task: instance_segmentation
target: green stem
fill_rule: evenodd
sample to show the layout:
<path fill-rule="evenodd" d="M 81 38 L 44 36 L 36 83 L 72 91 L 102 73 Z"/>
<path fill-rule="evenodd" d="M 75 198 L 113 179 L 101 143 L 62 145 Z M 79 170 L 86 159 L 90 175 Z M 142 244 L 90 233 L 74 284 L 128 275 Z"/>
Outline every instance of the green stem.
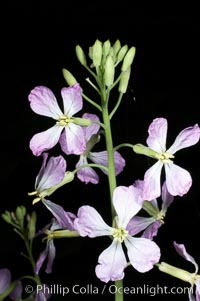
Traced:
<path fill-rule="evenodd" d="M 28 257 L 30 262 L 32 266 L 33 272 L 35 268 L 35 263 L 32 252 L 32 243 L 29 244 L 29 242 L 24 235 L 25 239 L 26 240 L 24 240 L 27 251 Z M 35 271 L 34 274 L 35 281 L 37 284 L 41 284 L 40 278 L 39 275 L 35 274 Z"/>
<path fill-rule="evenodd" d="M 118 96 L 118 100 L 114 108 L 110 114 L 110 119 L 111 119 L 117 110 L 120 104 L 122 99 L 123 93 L 120 93 L 119 98 Z"/>
<path fill-rule="evenodd" d="M 82 94 L 83 98 L 86 100 L 100 111 L 101 111 L 101 107 L 88 97 L 83 93 Z"/>
<path fill-rule="evenodd" d="M 105 101 L 101 101 L 103 102 L 102 107 L 102 115 L 105 128 L 105 135 L 106 145 L 108 157 L 108 179 L 109 183 L 110 195 L 111 208 L 112 218 L 115 216 L 115 212 L 112 201 L 113 196 L 113 192 L 116 187 L 115 164 L 114 166 L 114 153 L 112 137 L 111 127 L 109 115 L 107 105 Z"/>
<path fill-rule="evenodd" d="M 124 300 L 123 295 L 123 293 L 121 289 L 123 286 L 123 280 L 119 280 L 115 281 L 116 292 L 115 297 L 115 301 L 122 301 Z"/>
<path fill-rule="evenodd" d="M 129 147 L 133 149 L 133 146 L 135 145 L 128 143 L 123 143 L 119 145 L 114 148 L 115 152 L 116 151 L 121 148 L 124 147 Z"/>

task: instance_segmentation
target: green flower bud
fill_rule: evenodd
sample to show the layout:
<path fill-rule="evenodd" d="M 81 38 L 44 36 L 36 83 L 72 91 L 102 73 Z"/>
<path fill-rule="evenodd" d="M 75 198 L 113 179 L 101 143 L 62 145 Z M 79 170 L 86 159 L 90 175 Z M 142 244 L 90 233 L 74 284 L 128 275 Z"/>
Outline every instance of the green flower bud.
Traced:
<path fill-rule="evenodd" d="M 124 57 L 126 54 L 128 50 L 128 45 L 124 45 L 120 50 L 117 56 L 117 61 L 118 63 L 124 59 Z"/>
<path fill-rule="evenodd" d="M 1 215 L 4 221 L 10 224 L 12 224 L 12 217 L 9 211 L 6 210 L 2 215 Z"/>
<path fill-rule="evenodd" d="M 77 45 L 75 49 L 76 50 L 76 54 L 79 61 L 83 66 L 87 66 L 87 64 L 86 57 L 82 48 L 78 45 Z"/>
<path fill-rule="evenodd" d="M 115 54 L 115 57 L 119 51 L 121 47 L 121 44 L 119 40 L 117 39 L 113 45 L 113 49 Z"/>
<path fill-rule="evenodd" d="M 18 221 L 21 226 L 23 227 L 24 223 L 24 218 L 26 214 L 26 208 L 23 206 L 18 206 L 16 209 L 15 214 Z"/>
<path fill-rule="evenodd" d="M 92 57 L 93 61 L 93 65 L 96 67 L 99 67 L 101 63 L 102 55 L 102 42 L 101 42 L 97 39 L 94 44 L 93 46 Z"/>
<path fill-rule="evenodd" d="M 114 75 L 115 71 L 113 58 L 109 55 L 106 60 L 105 67 L 104 77 L 104 81 L 106 85 L 106 86 L 110 87 L 113 84 L 114 80 Z"/>
<path fill-rule="evenodd" d="M 111 45 L 109 40 L 108 40 L 104 42 L 103 45 L 103 56 L 106 57 L 108 56 L 106 55 L 108 55 L 110 51 Z"/>
<path fill-rule="evenodd" d="M 130 66 L 127 70 L 121 73 L 121 77 L 120 79 L 118 91 L 122 93 L 126 93 L 130 77 L 131 70 Z"/>
<path fill-rule="evenodd" d="M 36 225 L 37 215 L 35 211 L 33 211 L 28 222 L 28 237 L 29 239 L 33 239 L 35 236 L 36 229 Z"/>
<path fill-rule="evenodd" d="M 72 118 L 73 123 L 81 126 L 85 126 L 85 127 L 90 125 L 91 124 L 91 120 L 88 118 L 79 118 L 73 117 L 75 118 Z"/>
<path fill-rule="evenodd" d="M 62 71 L 64 78 L 69 86 L 71 86 L 77 83 L 77 80 L 75 78 L 67 69 L 63 68 Z"/>
<path fill-rule="evenodd" d="M 128 51 L 124 59 L 121 70 L 122 72 L 127 70 L 131 65 L 135 56 L 136 49 L 135 47 L 131 47 Z"/>
<path fill-rule="evenodd" d="M 148 147 L 141 144 L 135 144 L 133 147 L 133 151 L 138 154 L 146 155 L 146 156 L 156 159 L 158 159 L 158 155 L 160 155 L 155 151 Z"/>

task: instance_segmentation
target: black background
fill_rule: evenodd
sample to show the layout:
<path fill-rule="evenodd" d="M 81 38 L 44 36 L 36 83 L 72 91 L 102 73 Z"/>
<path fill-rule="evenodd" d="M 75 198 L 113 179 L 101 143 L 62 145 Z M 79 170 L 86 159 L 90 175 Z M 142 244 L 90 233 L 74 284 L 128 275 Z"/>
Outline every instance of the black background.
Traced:
<path fill-rule="evenodd" d="M 69 69 L 89 94 L 90 88 L 85 80 L 88 75 L 76 59 L 75 46 L 79 43 L 87 54 L 89 48 L 97 39 L 104 41 L 109 39 L 113 44 L 117 38 L 123 44 L 136 47 L 136 55 L 132 68 L 131 78 L 128 91 L 123 100 L 119 111 L 113 119 L 113 136 L 115 145 L 123 142 L 146 143 L 148 125 L 156 117 L 167 117 L 169 128 L 168 140 L 169 146 L 181 130 L 200 121 L 199 105 L 200 93 L 199 89 L 200 47 L 199 41 L 200 31 L 199 18 L 191 15 L 178 15 L 146 14 L 139 8 L 131 10 L 125 5 L 121 6 L 98 3 L 81 4 L 60 2 L 56 4 L 50 4 L 43 0 L 40 4 L 20 4 L 9 2 L 2 11 L 0 71 L 1 77 L 1 200 L 0 211 L 15 210 L 17 205 L 24 205 L 30 213 L 34 208 L 38 213 L 38 229 L 48 223 L 51 217 L 50 213 L 39 203 L 33 207 L 27 193 L 33 190 L 35 178 L 41 165 L 42 159 L 33 156 L 29 148 L 29 141 L 34 134 L 49 127 L 49 119 L 32 113 L 28 101 L 28 94 L 36 85 L 47 85 L 61 101 L 60 90 L 66 84 L 62 75 L 62 67 Z M 172 244 L 174 240 L 185 245 L 189 253 L 200 263 L 198 240 L 200 212 L 199 198 L 200 188 L 199 144 L 177 153 L 176 163 L 190 171 L 193 178 L 193 184 L 188 194 L 181 198 L 177 197 L 168 212 L 165 223 L 155 240 L 161 248 L 162 254 L 160 259 L 193 272 L 193 267 L 177 255 Z M 44 282 L 72 287 L 77 283 L 84 287 L 88 284 L 102 288 L 103 284 L 96 278 L 94 270 L 99 254 L 110 244 L 107 238 L 77 238 L 68 240 L 56 240 L 57 254 L 52 275 L 45 275 L 43 266 L 41 276 Z M 51 200 L 61 204 L 68 211 L 76 213 L 81 204 L 89 204 L 95 207 L 104 217 L 107 222 L 110 216 L 107 208 L 108 196 L 107 198 L 108 187 L 106 177 L 100 174 L 100 185 L 82 184 L 77 179 L 69 185 L 61 189 L 52 196 Z M 28 263 L 20 254 L 23 244 L 4 221 L 0 220 L 1 247 L 0 252 L 0 268 L 7 267 L 11 270 L 13 279 L 32 272 Z M 129 287 L 147 285 L 152 286 L 185 287 L 184 283 L 154 269 L 147 273 L 141 274 L 130 268 L 126 272 L 124 285 Z M 118 185 L 130 185 L 138 178 L 142 179 L 147 166 L 146 158 L 134 155 L 130 149 L 124 149 L 120 151 L 126 160 L 127 164 L 123 173 L 118 176 Z M 113 295 L 72 294 L 70 300 L 94 299 L 101 300 L 106 296 L 113 300 Z M 143 295 L 126 295 L 124 300 L 148 300 L 152 297 L 147 293 Z M 188 300 L 188 294 L 170 295 L 170 300 Z M 76 163 L 76 158 L 70 155 L 67 159 L 69 170 Z M 157 300 L 169 300 L 169 295 L 161 293 L 154 297 Z M 44 244 L 37 240 L 35 256 L 44 248 Z M 86 103 L 84 106 L 86 112 L 98 113 Z M 62 296 L 54 296 L 53 300 L 63 300 Z M 59 154 L 59 149 L 55 148 L 55 154 Z"/>

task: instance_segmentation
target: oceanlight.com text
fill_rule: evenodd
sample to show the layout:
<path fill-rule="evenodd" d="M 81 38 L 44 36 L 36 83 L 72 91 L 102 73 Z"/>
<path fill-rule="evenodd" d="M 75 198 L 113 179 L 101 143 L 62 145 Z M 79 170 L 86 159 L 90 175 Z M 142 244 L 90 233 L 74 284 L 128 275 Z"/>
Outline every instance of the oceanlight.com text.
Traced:
<path fill-rule="evenodd" d="M 179 295 L 184 294 L 188 295 L 192 291 L 192 287 L 173 287 L 163 286 L 157 285 L 153 286 L 146 284 L 139 286 L 129 286 L 119 287 L 114 284 L 105 284 L 102 286 L 98 287 L 92 284 L 87 284 L 84 286 L 79 284 L 75 284 L 71 286 L 66 286 L 58 284 L 53 284 L 49 285 L 39 285 L 34 289 L 34 287 L 28 284 L 25 288 L 26 293 L 30 294 L 34 291 L 37 293 L 42 292 L 46 294 L 65 296 L 69 294 L 82 295 L 98 295 L 109 294 L 113 295 L 117 293 L 127 295 L 146 295 L 153 296 L 166 294 L 167 295 L 174 295 L 178 294 Z"/>

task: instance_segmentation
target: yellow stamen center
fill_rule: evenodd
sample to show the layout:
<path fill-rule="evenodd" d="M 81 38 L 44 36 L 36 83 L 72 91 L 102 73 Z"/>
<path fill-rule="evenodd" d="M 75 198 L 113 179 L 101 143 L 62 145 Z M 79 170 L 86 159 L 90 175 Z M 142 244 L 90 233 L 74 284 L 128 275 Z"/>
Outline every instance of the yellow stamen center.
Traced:
<path fill-rule="evenodd" d="M 160 154 L 159 155 L 158 159 L 162 161 L 164 162 L 162 163 L 170 163 L 174 161 L 170 160 L 174 158 L 174 155 L 171 154 L 166 152 L 164 152 Z"/>
<path fill-rule="evenodd" d="M 113 237 L 116 238 L 122 243 L 127 236 L 128 235 L 128 231 L 124 228 L 116 228 L 113 234 Z"/>
<path fill-rule="evenodd" d="M 66 116 L 60 116 L 57 122 L 55 123 L 61 126 L 67 126 L 72 120 L 72 119 Z"/>

